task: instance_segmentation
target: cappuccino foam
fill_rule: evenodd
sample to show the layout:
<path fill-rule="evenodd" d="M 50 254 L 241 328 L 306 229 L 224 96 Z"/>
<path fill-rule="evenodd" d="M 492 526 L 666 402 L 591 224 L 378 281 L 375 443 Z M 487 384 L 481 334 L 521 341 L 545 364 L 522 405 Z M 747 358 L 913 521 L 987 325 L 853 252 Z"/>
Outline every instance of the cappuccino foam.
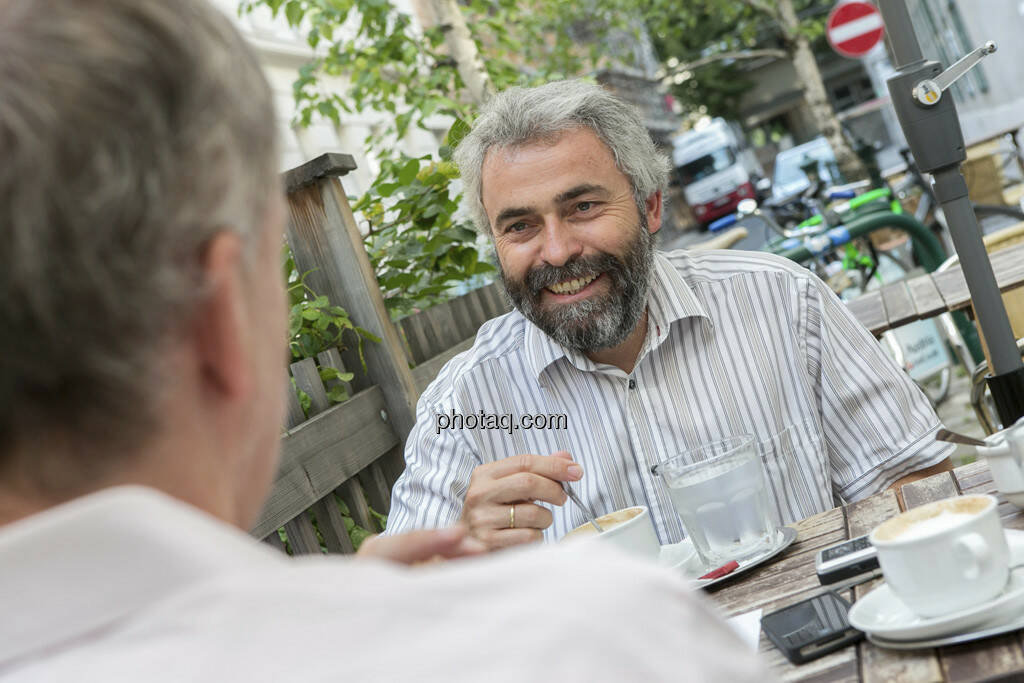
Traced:
<path fill-rule="evenodd" d="M 872 542 L 879 541 L 885 542 L 911 540 L 925 536 L 960 525 L 967 519 L 977 516 L 986 510 L 991 504 L 989 497 L 981 495 L 970 495 L 951 498 L 933 502 L 905 512 L 879 525 L 872 533 Z"/>
<path fill-rule="evenodd" d="M 597 518 L 597 522 L 605 532 L 630 520 L 636 517 L 642 513 L 643 509 L 638 507 L 628 508 L 603 515 Z M 589 535 L 598 535 L 598 531 L 589 522 L 574 529 L 566 534 L 564 538 L 568 539 L 571 537 L 577 538 Z"/>
<path fill-rule="evenodd" d="M 973 519 L 975 515 L 944 510 L 937 515 L 907 526 L 896 538 L 903 540 L 909 540 L 921 538 L 953 528 Z"/>

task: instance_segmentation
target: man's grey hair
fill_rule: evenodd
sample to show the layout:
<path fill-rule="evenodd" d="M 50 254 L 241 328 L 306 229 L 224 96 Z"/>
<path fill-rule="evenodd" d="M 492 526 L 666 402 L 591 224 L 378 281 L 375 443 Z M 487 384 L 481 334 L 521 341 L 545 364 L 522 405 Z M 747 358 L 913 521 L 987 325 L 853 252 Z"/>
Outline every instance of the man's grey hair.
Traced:
<path fill-rule="evenodd" d="M 482 169 L 486 155 L 493 148 L 513 148 L 537 142 L 553 142 L 565 131 L 582 128 L 590 128 L 612 152 L 619 170 L 629 178 L 637 204 L 642 208 L 644 200 L 667 186 L 670 164 L 666 156 L 657 150 L 637 110 L 631 105 L 597 85 L 579 80 L 569 80 L 549 83 L 535 88 L 510 88 L 495 95 L 484 105 L 470 133 L 460 142 L 454 154 L 464 185 L 464 200 L 479 231 L 490 235 L 490 226 L 482 200 Z"/>
<path fill-rule="evenodd" d="M 9 459 L 41 439 L 56 439 L 91 456 L 97 444 L 111 445 L 103 450 L 126 452 L 138 447 L 157 422 L 157 400 L 163 384 L 177 379 L 161 375 L 161 355 L 171 334 L 181 328 L 204 290 L 199 264 L 204 245 L 220 231 L 237 231 L 252 246 L 278 183 L 275 120 L 270 92 L 256 59 L 227 18 L 203 0 L 0 0 L 0 473 L 16 464 Z"/>

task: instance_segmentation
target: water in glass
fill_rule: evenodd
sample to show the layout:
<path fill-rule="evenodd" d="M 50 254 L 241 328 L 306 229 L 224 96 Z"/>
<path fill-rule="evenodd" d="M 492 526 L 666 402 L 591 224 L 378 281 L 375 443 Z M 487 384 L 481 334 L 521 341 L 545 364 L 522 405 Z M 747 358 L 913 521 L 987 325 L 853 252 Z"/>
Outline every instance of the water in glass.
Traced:
<path fill-rule="evenodd" d="M 751 437 L 736 437 L 711 444 L 673 458 L 658 465 L 655 469 L 667 483 L 671 497 L 684 526 L 705 566 L 711 569 L 732 560 L 743 561 L 767 549 L 775 538 L 775 528 L 769 512 L 769 503 L 763 468 Z"/>

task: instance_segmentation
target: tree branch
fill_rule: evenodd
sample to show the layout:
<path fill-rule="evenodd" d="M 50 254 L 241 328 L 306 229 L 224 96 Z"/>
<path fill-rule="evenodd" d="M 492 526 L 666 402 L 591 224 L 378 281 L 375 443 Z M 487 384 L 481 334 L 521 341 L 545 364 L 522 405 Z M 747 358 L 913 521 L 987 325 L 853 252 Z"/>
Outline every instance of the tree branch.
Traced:
<path fill-rule="evenodd" d="M 761 0 L 741 0 L 741 2 L 756 11 L 765 14 L 777 22 L 781 19 L 776 8 L 769 2 L 764 2 Z"/>
<path fill-rule="evenodd" d="M 790 57 L 785 50 L 767 48 L 763 49 L 723 52 L 703 57 L 694 61 L 680 64 L 666 74 L 667 78 L 686 71 L 692 71 L 716 62 L 731 59 L 735 60 L 754 59 L 765 57 L 771 57 L 783 59 Z"/>

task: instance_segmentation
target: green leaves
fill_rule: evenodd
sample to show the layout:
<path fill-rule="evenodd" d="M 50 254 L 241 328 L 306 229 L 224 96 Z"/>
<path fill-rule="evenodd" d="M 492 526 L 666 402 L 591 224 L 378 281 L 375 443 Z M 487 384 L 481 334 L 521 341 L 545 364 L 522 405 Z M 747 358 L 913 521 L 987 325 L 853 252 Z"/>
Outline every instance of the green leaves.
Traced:
<path fill-rule="evenodd" d="M 457 217 L 458 203 L 451 185 L 458 175 L 456 167 L 449 161 L 427 155 L 419 158 L 399 156 L 382 162 L 380 174 L 368 193 L 357 200 L 353 207 L 364 215 L 371 226 L 364 243 L 377 272 L 379 283 L 392 316 L 397 318 L 447 299 L 453 286 L 469 281 L 484 285 L 494 268 L 482 260 L 482 251 L 490 245 L 478 235 L 466 221 Z"/>
<path fill-rule="evenodd" d="M 363 353 L 363 341 L 378 343 L 379 338 L 353 323 L 344 309 L 329 302 L 326 296 L 317 294 L 304 282 L 310 273 L 298 273 L 290 250 L 286 244 L 282 250 L 282 264 L 287 284 L 287 291 L 290 308 L 289 323 L 289 349 L 293 362 L 307 358 L 316 358 L 319 353 L 334 348 L 344 349 L 348 344 L 355 343 L 364 366 Z M 351 381 L 355 375 L 349 372 L 341 372 L 332 367 L 320 366 L 318 371 L 328 390 L 328 398 L 331 403 L 339 403 L 350 398 L 342 383 Z M 292 383 L 304 411 L 308 415 L 310 400 L 308 396 L 296 387 L 293 379 Z"/>
<path fill-rule="evenodd" d="M 296 0 L 290 0 L 285 7 L 285 13 L 290 26 L 294 27 L 298 26 L 305 13 L 301 3 Z"/>

